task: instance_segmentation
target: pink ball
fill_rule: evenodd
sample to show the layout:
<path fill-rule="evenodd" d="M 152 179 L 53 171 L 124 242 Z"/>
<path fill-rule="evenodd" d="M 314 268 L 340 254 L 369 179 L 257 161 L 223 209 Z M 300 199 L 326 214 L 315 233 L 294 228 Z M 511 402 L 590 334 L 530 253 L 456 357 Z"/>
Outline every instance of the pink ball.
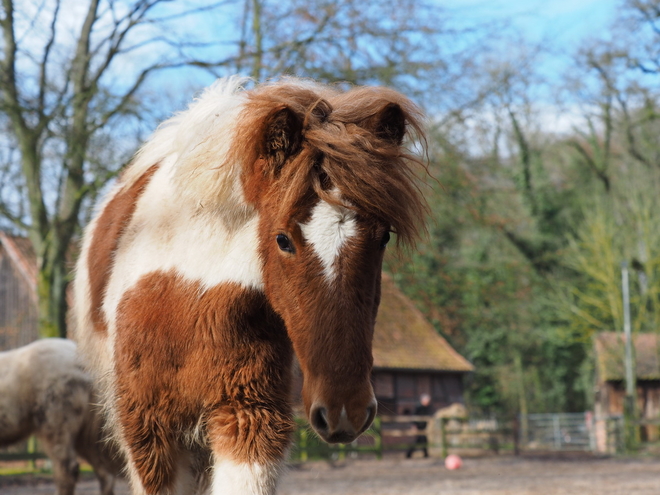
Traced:
<path fill-rule="evenodd" d="M 459 456 L 454 454 L 449 454 L 445 459 L 445 467 L 450 470 L 454 470 L 458 469 L 462 467 L 462 460 Z"/>

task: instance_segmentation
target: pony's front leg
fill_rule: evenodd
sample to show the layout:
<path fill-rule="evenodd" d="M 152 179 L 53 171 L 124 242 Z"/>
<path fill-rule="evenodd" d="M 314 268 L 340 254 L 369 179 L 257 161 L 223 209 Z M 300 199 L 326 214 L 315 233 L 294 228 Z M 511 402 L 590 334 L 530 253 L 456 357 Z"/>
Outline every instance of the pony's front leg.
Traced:
<path fill-rule="evenodd" d="M 262 464 L 239 461 L 221 457 L 216 454 L 213 469 L 213 475 L 211 495 L 275 495 L 277 483 L 279 477 L 281 462 L 271 462 Z"/>
<path fill-rule="evenodd" d="M 174 427 L 151 408 L 138 401 L 130 401 L 125 398 L 120 404 L 120 418 L 122 430 L 122 443 L 124 447 L 129 477 L 133 495 L 190 495 L 195 493 L 195 479 L 191 469 L 189 456 L 181 447 L 174 436 Z"/>
<path fill-rule="evenodd" d="M 289 447 L 293 423 L 287 410 L 269 410 L 265 408 L 251 408 L 239 409 L 226 407 L 215 413 L 208 423 L 208 432 L 214 458 L 212 485 L 211 495 L 274 495 L 283 464 Z"/>

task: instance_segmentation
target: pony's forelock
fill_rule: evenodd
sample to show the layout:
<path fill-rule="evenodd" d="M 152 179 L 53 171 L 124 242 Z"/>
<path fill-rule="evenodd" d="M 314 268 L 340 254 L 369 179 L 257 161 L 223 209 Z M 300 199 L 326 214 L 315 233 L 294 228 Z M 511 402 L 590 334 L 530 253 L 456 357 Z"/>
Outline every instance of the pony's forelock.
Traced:
<path fill-rule="evenodd" d="M 302 149 L 284 165 L 280 179 L 286 186 L 281 208 L 291 208 L 302 195 L 311 188 L 325 201 L 336 203 L 339 199 L 332 191 L 339 190 L 342 200 L 361 214 L 375 218 L 389 225 L 397 235 L 397 242 L 409 245 L 422 233 L 428 208 L 419 188 L 419 175 L 426 173 L 425 152 L 426 147 L 422 112 L 414 103 L 396 91 L 378 87 L 358 87 L 342 93 L 333 87 L 316 84 L 306 81 L 298 82 L 287 80 L 260 87 L 249 93 L 235 136 L 231 152 L 231 162 L 242 160 L 247 173 L 255 173 L 251 168 L 263 154 L 258 144 L 264 133 L 263 125 L 269 115 L 281 108 L 287 108 L 294 112 L 302 122 Z M 413 153 L 404 146 L 379 136 L 377 130 L 379 113 L 388 106 L 395 105 L 402 111 L 408 142 L 422 150 L 422 154 Z"/>

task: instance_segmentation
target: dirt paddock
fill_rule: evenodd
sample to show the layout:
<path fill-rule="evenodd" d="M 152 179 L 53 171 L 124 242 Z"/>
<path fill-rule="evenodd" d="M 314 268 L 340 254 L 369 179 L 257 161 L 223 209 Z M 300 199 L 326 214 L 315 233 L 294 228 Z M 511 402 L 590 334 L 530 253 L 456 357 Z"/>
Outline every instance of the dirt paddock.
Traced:
<path fill-rule="evenodd" d="M 464 467 L 457 471 L 447 471 L 440 459 L 418 459 L 408 460 L 393 458 L 382 460 L 361 460 L 336 463 L 314 462 L 290 469 L 281 481 L 279 495 L 496 495 L 548 494 L 575 495 L 602 494 L 647 495 L 660 493 L 660 459 L 654 458 L 629 459 L 615 458 L 604 459 L 585 456 L 559 457 L 526 456 L 517 458 L 510 456 L 464 459 Z M 0 476 L 0 494 L 5 495 L 36 495 L 53 493 L 53 485 L 45 475 L 25 476 Z M 77 495 L 98 495 L 98 483 L 86 475 L 78 486 Z M 115 491 L 116 495 L 129 495 L 127 485 L 122 480 Z"/>

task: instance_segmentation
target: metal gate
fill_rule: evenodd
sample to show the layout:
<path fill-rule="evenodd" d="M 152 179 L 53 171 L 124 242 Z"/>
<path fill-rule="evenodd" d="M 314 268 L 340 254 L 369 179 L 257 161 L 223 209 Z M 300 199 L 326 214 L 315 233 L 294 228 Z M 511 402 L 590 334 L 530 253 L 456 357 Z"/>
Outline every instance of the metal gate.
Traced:
<path fill-rule="evenodd" d="M 593 434 L 593 422 L 591 416 L 585 413 L 554 413 L 550 414 L 531 414 L 521 417 L 521 442 L 523 449 L 537 450 L 579 450 L 583 451 L 595 450 L 595 438 Z"/>

